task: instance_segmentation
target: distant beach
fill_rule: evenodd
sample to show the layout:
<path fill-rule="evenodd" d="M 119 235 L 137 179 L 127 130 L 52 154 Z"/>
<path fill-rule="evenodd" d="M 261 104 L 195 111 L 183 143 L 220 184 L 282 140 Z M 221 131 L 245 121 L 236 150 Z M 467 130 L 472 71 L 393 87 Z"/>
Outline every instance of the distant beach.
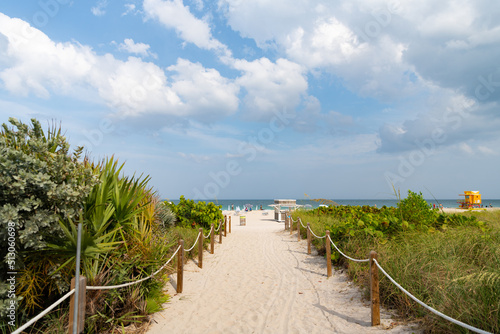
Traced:
<path fill-rule="evenodd" d="M 243 210 L 246 204 L 253 205 L 253 210 L 260 209 L 261 205 L 263 210 L 270 210 L 274 208 L 268 205 L 274 204 L 274 199 L 221 199 L 217 200 L 203 200 L 206 202 L 212 202 L 217 205 L 221 205 L 221 210 L 231 210 L 232 204 L 236 209 L 238 206 Z M 364 206 L 363 205 L 382 207 L 383 206 L 392 207 L 396 207 L 398 201 L 394 199 L 338 199 L 340 200 L 331 199 L 335 202 L 340 205 Z M 460 210 L 458 207 L 457 199 L 425 199 L 431 205 L 436 204 L 436 207 L 442 204 L 443 208 Z M 311 207 L 312 208 L 317 208 L 321 203 L 307 199 L 296 199 L 297 204 Z M 489 207 L 490 203 L 495 208 L 500 208 L 500 199 L 483 199 L 483 205 Z M 176 204 L 180 201 L 177 199 L 171 199 L 169 200 Z"/>

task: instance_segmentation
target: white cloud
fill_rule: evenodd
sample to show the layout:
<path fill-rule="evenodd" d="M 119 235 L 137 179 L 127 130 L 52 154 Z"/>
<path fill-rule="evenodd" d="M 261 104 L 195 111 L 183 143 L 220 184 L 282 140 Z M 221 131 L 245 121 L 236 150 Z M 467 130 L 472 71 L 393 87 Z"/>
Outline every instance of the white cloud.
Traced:
<path fill-rule="evenodd" d="M 157 20 L 169 29 L 175 29 L 179 36 L 181 38 L 187 42 L 195 44 L 199 48 L 218 51 L 224 55 L 229 57 L 230 53 L 226 46 L 213 37 L 211 31 L 209 24 L 205 21 L 197 18 L 190 12 L 189 7 L 185 6 L 181 0 L 144 0 L 144 9 L 147 16 Z"/>
<path fill-rule="evenodd" d="M 124 42 L 119 44 L 118 47 L 119 50 L 143 56 L 145 57 L 150 56 L 157 59 L 157 55 L 151 52 L 150 51 L 150 45 L 143 43 L 136 43 L 131 39 L 125 39 Z"/>
<path fill-rule="evenodd" d="M 134 4 L 124 4 L 125 10 L 126 11 L 122 13 L 122 16 L 125 16 L 132 13 L 135 13 L 136 7 L 136 5 Z"/>
<path fill-rule="evenodd" d="M 108 54 L 100 57 L 89 47 L 73 43 L 55 43 L 39 30 L 30 27 L 28 23 L 19 19 L 12 19 L 0 12 L 0 36 L 5 36 L 9 43 L 0 43 L 0 57 L 7 65 L 0 72 L 0 78 L 5 89 L 14 94 L 27 96 L 31 94 L 48 99 L 52 94 L 69 95 L 78 99 L 82 89 L 93 91 L 107 105 L 123 116 L 135 116 L 151 114 L 169 115 L 176 117 L 194 116 L 204 120 L 212 120 L 235 112 L 238 106 L 238 86 L 222 76 L 214 69 L 206 69 L 200 64 L 194 64 L 182 59 L 168 69 L 173 75 L 168 79 L 165 72 L 158 66 L 135 57 L 130 57 L 125 61 L 119 60 Z"/>
<path fill-rule="evenodd" d="M 106 0 L 99 0 L 96 5 L 97 6 L 92 7 L 91 10 L 92 14 L 96 16 L 101 16 L 105 15 L 106 11 L 107 10 L 105 10 L 108 5 L 108 1 Z"/>
<path fill-rule="evenodd" d="M 242 60 L 234 60 L 232 65 L 243 73 L 236 81 L 242 87 L 247 91 L 244 101 L 245 105 L 250 117 L 255 117 L 263 119 L 267 118 L 274 111 L 286 109 L 293 110 L 301 102 L 301 98 L 306 95 L 308 84 L 305 75 L 305 69 L 301 66 L 286 59 L 279 58 L 274 64 L 268 58 L 263 58 L 252 61 Z"/>
<path fill-rule="evenodd" d="M 427 100 L 423 99 L 415 106 L 419 113 L 413 117 L 400 122 L 394 121 L 389 121 L 382 126 L 379 131 L 381 140 L 380 152 L 396 152 L 414 150 L 421 150 L 424 146 L 433 150 L 440 147 L 452 147 L 472 138 L 480 143 L 489 142 L 498 136 L 498 128 L 500 128 L 500 118 L 497 113 L 499 103 L 482 104 L 464 95 L 457 94 L 454 90 L 437 88 L 438 94 L 431 95 Z M 461 151 L 467 151 L 464 145 Z"/>
<path fill-rule="evenodd" d="M 385 9 L 387 5 L 379 1 L 353 3 L 345 1 L 340 2 L 320 1 L 300 1 L 291 6 L 285 1 L 271 1 L 245 2 L 234 0 L 223 0 L 221 6 L 231 27 L 245 37 L 253 38 L 258 45 L 264 48 L 271 45 L 286 55 L 286 58 L 303 66 L 313 73 L 319 71 L 341 78 L 345 86 L 359 95 L 375 97 L 384 100 L 400 99 L 419 92 L 422 88 L 414 79 L 419 77 L 417 72 L 410 80 L 408 73 L 415 73 L 414 68 L 402 60 L 407 47 L 405 43 L 391 36 L 389 27 L 382 27 L 375 38 L 362 38 L 359 33 L 373 22 L 380 25 L 376 19 L 378 14 L 372 14 L 373 9 Z M 388 20 L 396 27 L 396 19 Z"/>
<path fill-rule="evenodd" d="M 38 30 L 30 27 L 28 23 L 19 19 L 12 19 L 0 13 L 0 34 L 5 35 L 9 42 L 0 52 L 7 59 L 9 64 L 0 73 L 0 78 L 8 91 L 24 96 L 32 93 L 41 98 L 48 98 L 50 94 L 49 89 L 55 87 L 63 93 L 67 93 L 75 82 L 85 79 L 92 67 L 95 57 L 90 48 L 76 44 L 66 43 L 54 43 L 44 34 Z"/>
<path fill-rule="evenodd" d="M 345 26 L 333 17 L 316 22 L 311 32 L 306 32 L 303 27 L 299 27 L 289 34 L 288 34 L 284 45 L 291 58 L 303 64 L 305 64 L 310 68 L 321 67 L 349 63 L 351 58 L 362 51 L 362 47 L 358 41 L 356 36 Z"/>
<path fill-rule="evenodd" d="M 197 11 L 202 11 L 204 9 L 204 5 L 203 0 L 192 0 L 190 1 L 194 4 L 194 8 L 195 7 Z"/>
<path fill-rule="evenodd" d="M 220 7 L 227 19 L 229 25 L 243 36 L 254 39 L 258 46 L 265 48 L 271 46 L 288 57 L 288 59 L 306 67 L 311 71 L 328 72 L 341 79 L 346 87 L 358 95 L 374 97 L 388 103 L 429 92 L 428 83 L 458 90 L 475 99 L 475 90 L 480 83 L 478 77 L 499 76 L 495 69 L 500 58 L 500 24 L 492 18 L 500 15 L 500 7 L 472 0 L 446 0 L 438 3 L 430 0 L 415 2 L 390 2 L 379 0 L 366 1 L 356 0 L 333 2 L 324 0 L 296 1 L 292 7 L 285 0 L 271 1 L 258 1 L 220 0 Z M 500 88 L 488 95 L 488 99 L 500 101 Z"/>
<path fill-rule="evenodd" d="M 411 22 L 414 28 L 424 35 L 432 38 L 465 35 L 469 34 L 475 20 L 479 13 L 477 2 L 468 0 L 449 0 L 443 1 L 438 4 L 432 1 L 427 0 L 419 3 L 400 3 L 398 14 Z"/>
<path fill-rule="evenodd" d="M 291 6 L 289 1 L 284 0 L 264 1 L 219 0 L 219 5 L 232 29 L 239 32 L 242 36 L 254 39 L 258 46 L 262 48 L 273 46 L 275 42 L 279 45 L 283 42 L 283 38 L 290 32 L 301 26 L 316 15 L 317 5 L 304 0 L 295 1 Z"/>
<path fill-rule="evenodd" d="M 193 161 L 196 163 L 203 163 L 212 160 L 211 156 L 205 155 L 188 154 L 182 152 L 178 152 L 178 155 L 183 158 L 189 161 Z"/>
<path fill-rule="evenodd" d="M 230 80 L 221 76 L 217 70 L 204 68 L 200 63 L 193 63 L 184 59 L 178 59 L 177 64 L 168 67 L 168 71 L 173 72 L 171 76 L 173 80 L 171 87 L 172 91 L 186 103 L 185 110 L 190 113 L 195 114 L 199 113 L 199 110 L 210 111 L 218 115 L 228 115 L 234 113 L 238 109 L 239 100 L 237 96 L 239 92 L 239 86 Z M 211 118 L 207 112 L 207 118 Z"/>
<path fill-rule="evenodd" d="M 498 152 L 488 147 L 484 146 L 478 146 L 478 150 L 482 153 L 486 155 L 498 155 Z"/>
<path fill-rule="evenodd" d="M 464 142 L 463 142 L 459 144 L 459 149 L 466 153 L 471 155 L 474 154 L 474 151 L 471 146 Z"/>

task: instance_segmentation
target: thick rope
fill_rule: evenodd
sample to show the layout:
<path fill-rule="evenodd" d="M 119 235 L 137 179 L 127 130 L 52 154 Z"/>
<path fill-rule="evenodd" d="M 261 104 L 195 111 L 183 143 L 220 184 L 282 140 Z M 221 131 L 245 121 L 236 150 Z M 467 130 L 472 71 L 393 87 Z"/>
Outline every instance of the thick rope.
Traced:
<path fill-rule="evenodd" d="M 205 236 L 203 235 L 204 240 L 205 239 L 209 238 L 210 235 L 212 231 L 213 227 L 211 225 L 211 228 L 208 234 L 206 235 L 208 236 Z"/>
<path fill-rule="evenodd" d="M 164 268 L 175 256 L 178 252 L 180 250 L 181 246 L 179 245 L 177 249 L 169 260 L 155 272 L 153 273 L 149 276 L 132 282 L 126 283 L 120 285 L 108 286 L 87 286 L 86 289 L 89 290 L 103 290 L 121 288 L 133 285 L 141 282 L 151 278 L 154 276 Z"/>
<path fill-rule="evenodd" d="M 193 246 L 189 249 L 188 250 L 184 249 L 185 252 L 189 252 L 194 248 L 198 241 L 200 236 L 201 232 L 199 232 L 196 238 L 196 240 Z"/>
<path fill-rule="evenodd" d="M 219 227 L 215 230 L 216 234 L 220 229 L 223 224 L 222 221 L 219 225 Z"/>
<path fill-rule="evenodd" d="M 75 289 L 72 289 L 66 294 L 57 301 L 50 306 L 38 315 L 22 326 L 16 330 L 11 334 L 18 334 L 20 333 L 33 324 L 38 320 L 44 316 L 70 296 L 75 292 Z"/>
<path fill-rule="evenodd" d="M 317 236 L 312 230 L 309 226 L 309 230 L 312 234 L 314 236 L 319 239 L 327 238 L 326 237 L 326 235 L 325 235 L 321 237 Z"/>
<path fill-rule="evenodd" d="M 297 219 L 299 220 L 301 225 L 303 228 L 307 228 L 307 226 L 304 226 L 300 218 Z"/>
<path fill-rule="evenodd" d="M 330 237 L 328 237 L 331 243 L 341 255 L 342 255 L 346 258 L 352 261 L 357 262 L 368 262 L 371 260 L 369 259 L 355 259 L 350 257 L 346 255 L 342 252 L 340 250 L 333 242 Z"/>
<path fill-rule="evenodd" d="M 433 313 L 453 323 L 470 330 L 477 333 L 486 334 L 492 334 L 492 333 L 482 330 L 466 324 L 450 317 L 438 311 L 419 300 L 411 294 L 401 286 L 389 275 L 385 271 L 380 265 L 376 259 L 372 259 L 377 266 L 388 279 L 402 291 L 412 299 L 419 304 Z"/>
<path fill-rule="evenodd" d="M 168 265 L 178 252 L 182 246 L 179 245 L 175 252 L 167 262 L 156 271 L 149 276 L 132 282 L 126 283 L 120 285 L 108 286 L 86 286 L 86 290 L 105 290 L 112 289 L 121 288 L 137 284 L 151 278 L 161 271 L 166 265 Z M 38 315 L 29 321 L 29 322 L 15 330 L 12 334 L 18 334 L 44 316 L 70 296 L 76 291 L 73 289 L 66 294 Z M 187 252 L 191 251 L 197 243 L 199 239 L 201 232 L 199 232 L 195 244 L 188 250 L 184 250 Z"/>

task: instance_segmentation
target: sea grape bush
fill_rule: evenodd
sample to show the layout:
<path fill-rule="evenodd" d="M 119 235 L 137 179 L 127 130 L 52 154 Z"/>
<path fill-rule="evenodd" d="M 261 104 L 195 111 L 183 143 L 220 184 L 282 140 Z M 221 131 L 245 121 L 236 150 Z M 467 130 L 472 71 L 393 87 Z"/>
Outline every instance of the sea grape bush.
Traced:
<path fill-rule="evenodd" d="M 409 190 L 406 198 L 399 201 L 398 204 L 398 208 L 404 221 L 408 222 L 408 226 L 416 227 L 433 226 L 439 214 L 437 210 L 431 210 L 431 205 L 425 201 L 421 192 L 418 194 Z"/>
<path fill-rule="evenodd" d="M 82 149 L 77 150 L 73 155 L 69 156 L 69 145 L 59 129 L 49 129 L 46 136 L 37 120 L 32 119 L 32 126 L 26 125 L 13 118 L 9 118 L 10 123 L 16 128 L 10 128 L 4 123 L 0 133 L 0 216 L 1 222 L 14 222 L 17 230 L 20 250 L 35 250 L 45 247 L 44 237 L 54 234 L 62 234 L 58 222 L 60 217 L 65 218 L 74 218 L 81 207 L 82 199 L 89 193 L 92 187 L 97 181 L 91 170 L 78 161 Z M 0 229 L 0 241 L 5 242 L 5 229 Z"/>
<path fill-rule="evenodd" d="M 78 160 L 83 149 L 78 149 L 70 156 L 68 144 L 60 129 L 53 126 L 45 134 L 38 120 L 32 119 L 30 125 L 21 122 L 14 118 L 8 119 L 12 127 L 3 123 L 0 134 L 0 244 L 7 244 L 7 228 L 9 224 L 15 226 L 16 253 L 15 270 L 22 269 L 24 264 L 24 254 L 42 249 L 54 237 L 64 237 L 59 224 L 59 218 L 71 219 L 76 217 L 78 212 L 82 207 L 82 201 L 97 181 L 91 170 Z M 7 269 L 6 257 L 7 253 L 7 248 L 3 246 L 0 250 L 0 292 L 4 291 Z M 0 316 L 4 317 L 2 310 L 5 305 L 5 294 L 0 294 Z"/>
<path fill-rule="evenodd" d="M 403 229 L 403 224 L 401 220 L 398 216 L 396 208 L 388 207 L 377 208 L 368 206 L 331 206 L 327 207 L 319 207 L 308 214 L 318 215 L 324 221 L 325 229 L 330 230 L 330 234 L 333 240 L 338 240 L 345 237 L 354 236 L 358 234 L 366 234 L 381 238 L 391 235 L 398 231 Z M 305 223 L 307 218 L 302 219 Z"/>
<path fill-rule="evenodd" d="M 218 206 L 211 202 L 207 203 L 203 201 L 196 202 L 191 199 L 186 199 L 182 195 L 178 204 L 168 203 L 173 213 L 175 213 L 177 221 L 176 224 L 183 227 L 194 227 L 198 225 L 208 230 L 213 222 L 217 229 L 220 220 L 224 218 L 221 210 L 221 206 Z"/>
<path fill-rule="evenodd" d="M 385 207 L 379 208 L 368 206 L 337 206 L 321 207 L 307 211 L 299 211 L 298 215 L 304 223 L 313 218 L 330 231 L 331 236 L 333 240 L 342 240 L 362 234 L 377 238 L 383 244 L 388 238 L 392 238 L 402 231 L 420 231 L 428 233 L 432 233 L 438 230 L 444 230 L 449 226 L 464 225 L 485 226 L 473 216 L 467 217 L 460 215 L 446 215 L 441 213 L 436 209 L 432 209 L 423 198 L 421 193 L 417 194 L 409 191 L 407 198 L 400 201 L 397 208 L 393 207 Z"/>

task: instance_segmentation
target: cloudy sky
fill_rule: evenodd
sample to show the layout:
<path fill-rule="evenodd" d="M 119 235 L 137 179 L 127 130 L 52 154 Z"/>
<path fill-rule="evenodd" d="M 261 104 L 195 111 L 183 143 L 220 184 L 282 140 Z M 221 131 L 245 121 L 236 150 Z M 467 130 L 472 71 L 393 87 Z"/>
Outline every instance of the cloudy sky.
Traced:
<path fill-rule="evenodd" d="M 4 0 L 0 5 L 0 124 L 12 116 L 27 122 L 34 116 L 45 125 L 52 120 L 60 121 L 72 146 L 84 145 L 91 156 L 98 160 L 113 154 L 125 163 L 127 173 L 149 174 L 161 197 L 175 199 L 181 195 L 199 199 L 304 198 L 305 193 L 314 198 L 393 198 L 392 185 L 404 192 L 408 189 L 423 193 L 426 198 L 456 198 L 465 190 L 480 190 L 484 198 L 500 199 L 500 4 L 499 0 L 409 1 L 347 0 L 264 0 L 252 1 L 230 0 L 133 0 L 129 1 L 97 0 L 88 1 L 56 0 L 27 1 Z"/>

